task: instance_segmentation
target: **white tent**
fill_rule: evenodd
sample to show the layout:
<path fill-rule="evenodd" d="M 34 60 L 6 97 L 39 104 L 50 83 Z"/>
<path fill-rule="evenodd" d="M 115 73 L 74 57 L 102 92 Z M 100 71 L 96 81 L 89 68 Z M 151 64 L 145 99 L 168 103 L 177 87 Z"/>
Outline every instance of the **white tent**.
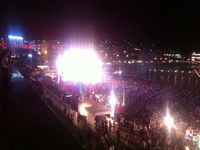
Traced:
<path fill-rule="evenodd" d="M 85 105 L 85 109 L 87 113 L 87 121 L 90 125 L 94 127 L 95 117 L 97 116 L 104 115 L 108 115 L 108 114 L 110 115 L 112 113 L 111 108 L 110 108 L 106 106 L 101 103 L 99 103 L 93 100 L 87 100 L 89 101 L 80 102 L 79 105 L 79 111 L 81 114 L 80 110 L 81 112 L 80 108 L 83 104 Z"/>

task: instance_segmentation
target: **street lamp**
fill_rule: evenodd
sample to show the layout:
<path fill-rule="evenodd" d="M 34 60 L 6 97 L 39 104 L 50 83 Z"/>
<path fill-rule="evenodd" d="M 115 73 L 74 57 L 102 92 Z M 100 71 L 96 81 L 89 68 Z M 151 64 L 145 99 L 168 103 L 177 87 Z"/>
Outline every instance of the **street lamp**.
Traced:
<path fill-rule="evenodd" d="M 120 69 L 118 72 L 120 76 L 120 81 L 122 81 L 123 95 L 122 94 L 123 98 L 122 106 L 125 106 L 125 95 L 124 84 L 123 80 L 121 80 L 122 71 Z"/>
<path fill-rule="evenodd" d="M 123 89 L 123 99 L 122 106 L 125 106 L 125 92 L 124 87 L 124 83 L 122 83 Z"/>
<path fill-rule="evenodd" d="M 164 123 L 165 125 L 168 129 L 169 131 L 174 125 L 174 120 L 171 115 L 170 115 L 168 111 L 167 112 L 167 113 L 165 117 L 164 118 Z"/>
<path fill-rule="evenodd" d="M 27 57 L 32 58 L 32 54 L 31 53 L 27 55 L 29 56 Z"/>

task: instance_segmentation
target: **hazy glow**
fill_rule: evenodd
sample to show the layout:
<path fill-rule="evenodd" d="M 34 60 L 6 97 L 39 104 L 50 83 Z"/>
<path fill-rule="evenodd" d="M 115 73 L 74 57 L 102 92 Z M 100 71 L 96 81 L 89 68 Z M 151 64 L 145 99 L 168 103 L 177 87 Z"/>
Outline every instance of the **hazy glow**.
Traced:
<path fill-rule="evenodd" d="M 79 108 L 80 114 L 84 116 L 87 116 L 88 114 L 87 110 L 85 108 L 90 106 L 84 103 L 80 105 Z"/>
<path fill-rule="evenodd" d="M 168 129 L 172 129 L 170 128 L 174 126 L 174 121 L 172 117 L 170 115 L 168 111 L 167 112 L 167 113 L 165 117 L 164 118 L 164 122 Z"/>
<path fill-rule="evenodd" d="M 93 50 L 89 49 L 72 49 L 70 50 L 65 52 L 62 56 L 58 57 L 57 61 L 56 62 L 57 69 L 57 73 L 61 76 L 63 81 L 69 81 L 87 83 L 95 83 L 102 82 L 102 77 L 103 73 L 102 68 L 102 63 L 100 59 L 98 57 Z"/>
<path fill-rule="evenodd" d="M 12 40 L 23 40 L 23 37 L 19 36 L 17 36 L 9 35 L 8 38 Z"/>
<path fill-rule="evenodd" d="M 188 146 L 185 146 L 185 150 L 190 150 Z"/>
<path fill-rule="evenodd" d="M 31 58 L 32 58 L 32 54 L 28 54 L 28 57 Z"/>
<path fill-rule="evenodd" d="M 112 111 L 111 116 L 112 117 L 114 117 L 114 114 L 116 102 L 116 98 L 113 90 L 112 89 L 110 97 L 109 102 L 111 106 Z"/>

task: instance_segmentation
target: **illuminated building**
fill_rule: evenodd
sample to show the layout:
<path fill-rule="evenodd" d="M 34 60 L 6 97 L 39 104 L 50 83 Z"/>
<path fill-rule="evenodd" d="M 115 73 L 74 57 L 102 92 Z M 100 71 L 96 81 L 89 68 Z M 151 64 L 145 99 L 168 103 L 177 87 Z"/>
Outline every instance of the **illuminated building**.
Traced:
<path fill-rule="evenodd" d="M 191 58 L 192 64 L 200 64 L 200 53 L 193 52 Z"/>
<path fill-rule="evenodd" d="M 21 36 L 12 35 L 8 35 L 8 45 L 11 47 L 22 47 L 23 46 L 24 38 Z"/>

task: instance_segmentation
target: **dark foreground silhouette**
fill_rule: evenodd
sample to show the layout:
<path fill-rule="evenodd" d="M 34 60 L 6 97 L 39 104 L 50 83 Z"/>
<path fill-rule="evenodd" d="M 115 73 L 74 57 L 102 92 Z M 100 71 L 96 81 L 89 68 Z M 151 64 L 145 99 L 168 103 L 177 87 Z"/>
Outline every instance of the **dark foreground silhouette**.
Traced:
<path fill-rule="evenodd" d="M 40 99 L 32 90 L 29 85 L 28 81 L 25 80 L 15 68 L 9 68 L 10 72 L 0 70 L 0 149 L 5 150 L 16 149 L 25 150 L 36 149 L 34 150 L 55 149 L 63 150 L 70 149 L 75 149 L 77 150 L 82 149 L 75 139 L 70 134 L 67 130 L 64 125 L 60 123 L 50 110 L 44 105 Z"/>

